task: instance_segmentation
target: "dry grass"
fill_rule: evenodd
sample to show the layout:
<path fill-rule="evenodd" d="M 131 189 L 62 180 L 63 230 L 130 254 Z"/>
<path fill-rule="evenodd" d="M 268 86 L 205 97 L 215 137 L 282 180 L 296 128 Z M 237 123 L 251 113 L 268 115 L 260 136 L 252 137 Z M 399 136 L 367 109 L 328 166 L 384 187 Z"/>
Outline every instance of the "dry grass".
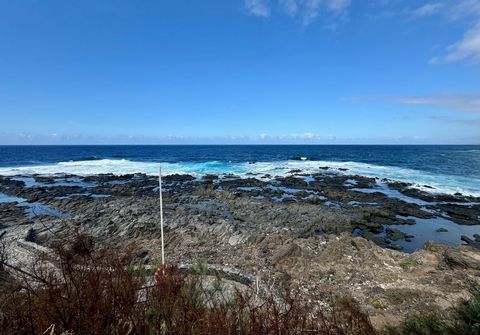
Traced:
<path fill-rule="evenodd" d="M 355 303 L 347 299 L 340 300 L 334 309 L 326 313 L 313 304 L 302 301 L 287 289 L 280 297 L 268 295 L 258 298 L 254 290 L 238 290 L 226 296 L 218 279 L 219 285 L 204 286 L 202 275 L 181 273 L 174 267 L 167 267 L 158 271 L 154 281 L 142 267 L 132 267 L 132 252 L 95 248 L 92 240 L 85 236 L 80 236 L 71 243 L 56 247 L 53 254 L 44 256 L 26 273 L 17 273 L 19 280 L 16 288 L 0 296 L 0 328 L 3 334 L 123 334 L 321 334 L 355 335 L 376 333 L 366 316 Z"/>

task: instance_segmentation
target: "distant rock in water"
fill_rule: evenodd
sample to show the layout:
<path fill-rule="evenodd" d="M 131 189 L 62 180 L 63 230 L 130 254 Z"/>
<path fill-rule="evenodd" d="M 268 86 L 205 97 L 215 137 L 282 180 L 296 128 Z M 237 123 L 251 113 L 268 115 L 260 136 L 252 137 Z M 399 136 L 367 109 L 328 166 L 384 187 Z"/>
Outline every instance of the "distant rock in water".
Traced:
<path fill-rule="evenodd" d="M 86 156 L 88 157 L 83 157 L 78 159 L 74 159 L 70 161 L 90 161 L 101 160 L 102 158 L 95 156 Z"/>

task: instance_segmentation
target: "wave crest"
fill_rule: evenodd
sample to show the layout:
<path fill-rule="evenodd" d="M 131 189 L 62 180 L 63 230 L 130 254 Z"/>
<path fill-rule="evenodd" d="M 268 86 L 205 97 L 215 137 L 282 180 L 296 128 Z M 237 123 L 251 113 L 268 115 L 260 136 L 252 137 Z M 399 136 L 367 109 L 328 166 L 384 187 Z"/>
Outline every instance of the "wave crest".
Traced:
<path fill-rule="evenodd" d="M 213 161 L 203 162 L 189 162 L 161 163 L 163 174 L 187 174 L 198 176 L 209 174 L 235 174 L 244 176 L 248 173 L 262 175 L 268 174 L 272 176 L 284 176 L 289 174 L 291 170 L 300 170 L 308 174 L 322 172 L 321 167 L 328 166 L 336 173 L 388 179 L 412 183 L 428 192 L 445 193 L 449 194 L 460 193 L 467 195 L 480 196 L 480 180 L 468 177 L 434 174 L 423 171 L 391 166 L 385 166 L 354 162 L 338 162 L 303 160 L 289 160 L 291 161 L 258 162 L 254 164 Z M 157 174 L 160 163 L 150 162 L 139 162 L 122 159 L 100 159 L 92 160 L 61 162 L 56 164 L 11 168 L 0 168 L 0 175 L 12 176 L 17 175 L 27 175 L 38 174 L 42 175 L 69 174 L 85 176 L 99 174 L 110 174 L 121 175 L 139 173 L 153 175 Z M 424 184 L 435 188 L 425 188 Z"/>

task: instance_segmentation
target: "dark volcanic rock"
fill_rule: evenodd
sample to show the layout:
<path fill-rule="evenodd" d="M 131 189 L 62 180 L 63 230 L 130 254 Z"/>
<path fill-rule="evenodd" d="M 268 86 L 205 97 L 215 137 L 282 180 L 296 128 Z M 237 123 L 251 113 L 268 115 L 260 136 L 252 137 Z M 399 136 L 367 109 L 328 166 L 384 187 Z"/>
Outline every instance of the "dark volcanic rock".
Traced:
<path fill-rule="evenodd" d="M 465 220 L 478 218 L 480 209 L 470 197 L 450 196 L 457 204 L 446 205 L 442 199 L 449 198 L 410 191 L 411 185 L 399 183 L 390 187 L 417 199 L 423 198 L 428 204 L 410 203 L 379 193 L 356 192 L 352 188 L 376 189 L 400 196 L 372 178 L 342 174 L 327 168 L 321 173 L 283 177 L 262 176 L 243 178 L 234 175 L 206 176 L 201 179 L 186 175 L 164 176 L 165 253 L 170 264 L 204 260 L 211 264 L 223 264 L 233 268 L 247 269 L 257 278 L 275 283 L 295 284 L 307 298 L 333 296 L 332 292 L 347 292 L 369 309 L 372 296 L 386 302 L 382 313 L 400 303 L 402 308 L 394 309 L 390 315 L 396 316 L 399 312 L 422 311 L 418 306 L 431 308 L 436 301 L 452 301 L 465 294 L 471 279 L 479 278 L 480 252 L 471 247 L 480 245 L 480 235 L 462 238 L 470 245 L 452 248 L 432 242 L 427 243 L 428 248 L 409 255 L 388 249 L 400 250 L 412 236 L 392 227 L 401 224 L 415 224 L 418 218 L 430 218 L 450 215 Z M 17 243 L 12 244 L 15 249 L 21 244 L 51 246 L 78 233 L 88 234 L 99 246 L 118 247 L 137 246 L 138 250 L 133 255 L 137 263 L 151 263 L 160 256 L 158 177 L 136 174 L 122 176 L 102 175 L 83 178 L 74 175 L 76 187 L 58 186 L 56 182 L 46 187 L 25 187 L 24 183 L 0 176 L 0 191 L 12 196 L 20 194 L 28 200 L 38 200 L 68 215 L 60 218 L 45 215 L 28 218 L 22 208 L 15 203 L 0 203 L 0 239 L 7 240 L 17 237 Z M 27 231 L 34 232 L 34 237 L 27 237 L 32 243 L 24 242 Z M 15 256 L 24 257 L 25 251 L 14 249 Z M 60 183 L 63 177 L 51 177 Z M 435 224 L 435 219 L 421 224 Z"/>
<path fill-rule="evenodd" d="M 30 242 L 36 242 L 37 234 L 37 232 L 32 228 L 30 228 L 27 232 L 25 237 L 25 241 Z"/>
<path fill-rule="evenodd" d="M 398 244 L 392 243 L 388 245 L 387 244 L 387 248 L 394 250 L 395 250 L 399 251 L 403 249 L 404 248 L 400 245 Z"/>
<path fill-rule="evenodd" d="M 391 242 L 387 239 L 386 238 L 373 233 L 369 231 L 363 231 L 360 235 L 366 239 L 375 243 L 378 245 L 382 246 L 386 246 L 390 244 Z"/>
<path fill-rule="evenodd" d="M 461 240 L 465 242 L 470 246 L 475 248 L 480 249 L 480 238 L 476 233 L 474 236 L 475 240 L 473 240 L 467 236 L 463 235 L 461 236 Z"/>
<path fill-rule="evenodd" d="M 407 234 L 397 229 L 387 227 L 385 230 L 386 233 L 389 239 L 393 241 L 396 241 L 400 239 L 403 239 L 408 236 Z"/>
<path fill-rule="evenodd" d="M 262 187 L 267 186 L 270 184 L 268 183 L 255 178 L 248 178 L 242 179 L 236 178 L 238 179 L 232 179 L 222 180 L 220 181 L 220 185 L 225 189 L 230 189 L 242 187 Z"/>
<path fill-rule="evenodd" d="M 219 179 L 220 178 L 216 175 L 206 174 L 208 175 L 204 175 L 202 178 L 203 181 L 215 181 Z"/>
<path fill-rule="evenodd" d="M 438 207 L 442 210 L 455 222 L 459 224 L 470 225 L 476 225 L 480 224 L 480 220 L 479 216 L 480 210 L 480 205 L 470 206 L 472 207 L 452 204 L 439 204 Z"/>
<path fill-rule="evenodd" d="M 468 197 L 448 196 L 458 202 L 466 205 L 439 203 L 430 200 L 448 199 L 439 195 L 428 195 L 424 192 L 413 189 L 410 184 L 389 182 L 390 187 L 410 196 L 428 198 L 428 208 L 387 196 L 381 192 L 372 193 L 358 192 L 354 188 L 366 189 L 379 188 L 376 179 L 327 171 L 313 174 L 301 174 L 301 170 L 293 170 L 294 175 L 273 178 L 267 175 L 244 178 L 234 175 L 207 175 L 200 179 L 187 175 L 164 176 L 164 202 L 166 206 L 166 213 L 175 227 L 205 233 L 217 229 L 215 235 L 224 242 L 233 243 L 254 238 L 259 235 L 287 231 L 293 236 L 307 238 L 318 235 L 319 231 L 331 234 L 350 232 L 357 227 L 362 231 L 361 235 L 384 247 L 399 239 L 409 240 L 413 237 L 387 226 L 402 224 L 415 224 L 415 218 L 430 219 L 444 214 L 459 223 L 477 224 L 480 207 L 474 204 L 467 204 Z M 86 177 L 71 176 L 47 177 L 35 176 L 39 182 L 49 183 L 48 187 L 25 187 L 23 182 L 0 176 L 0 191 L 24 198 L 31 202 L 38 201 L 68 214 L 70 219 L 60 220 L 55 229 L 62 230 L 69 224 L 94 233 L 98 237 L 142 235 L 155 233 L 158 216 L 158 177 L 139 174 L 118 176 L 111 174 Z M 0 224 L 5 225 L 18 221 L 26 220 L 24 211 L 13 204 L 0 206 Z M 55 184 L 67 178 L 75 179 L 75 186 L 60 186 Z"/>
<path fill-rule="evenodd" d="M 51 177 L 40 176 L 36 176 L 35 175 L 34 180 L 39 183 L 49 184 L 53 184 L 55 183 L 55 179 Z"/>
<path fill-rule="evenodd" d="M 0 192 L 8 193 L 13 195 L 19 192 L 25 187 L 25 183 L 22 181 L 14 180 L 8 177 L 6 177 L 0 176 Z"/>
<path fill-rule="evenodd" d="M 174 175 L 170 175 L 163 177 L 163 180 L 167 183 L 172 183 L 174 182 L 179 183 L 183 182 L 192 181 L 196 179 L 196 178 L 190 175 L 184 174 L 183 175 L 177 174 L 172 174 Z"/>
<path fill-rule="evenodd" d="M 300 169 L 293 169 L 288 172 L 292 174 L 302 173 L 302 170 Z"/>
<path fill-rule="evenodd" d="M 409 183 L 394 181 L 390 181 L 385 179 L 382 181 L 386 182 L 389 187 L 396 190 L 401 191 L 405 190 L 406 189 L 411 186 L 413 185 Z"/>

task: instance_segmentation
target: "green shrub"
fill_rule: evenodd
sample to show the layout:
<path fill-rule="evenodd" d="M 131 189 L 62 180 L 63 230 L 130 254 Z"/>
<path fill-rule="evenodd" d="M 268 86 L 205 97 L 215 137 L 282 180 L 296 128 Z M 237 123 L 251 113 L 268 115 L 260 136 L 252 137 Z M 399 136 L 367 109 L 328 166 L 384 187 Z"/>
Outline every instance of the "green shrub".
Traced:
<path fill-rule="evenodd" d="M 422 315 L 411 315 L 400 325 L 395 327 L 391 326 L 386 327 L 385 333 L 388 335 L 480 335 L 480 289 L 474 286 L 471 290 L 472 295 L 471 299 L 462 301 L 449 311 L 444 313 L 434 312 Z"/>

